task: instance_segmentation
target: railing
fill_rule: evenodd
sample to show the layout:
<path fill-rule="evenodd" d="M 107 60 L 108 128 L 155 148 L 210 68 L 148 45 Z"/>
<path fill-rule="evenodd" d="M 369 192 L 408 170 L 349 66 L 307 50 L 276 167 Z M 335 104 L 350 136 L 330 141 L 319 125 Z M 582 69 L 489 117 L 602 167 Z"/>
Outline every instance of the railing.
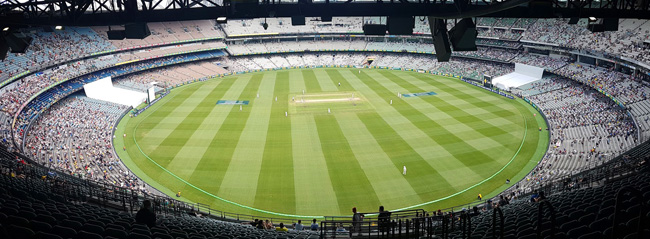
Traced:
<path fill-rule="evenodd" d="M 366 218 L 360 221 L 344 220 L 340 219 L 334 220 L 325 220 L 320 222 L 320 232 L 321 238 L 347 237 L 360 238 L 438 238 L 434 236 L 441 233 L 447 235 L 449 231 L 449 221 L 448 216 L 428 216 L 420 213 L 418 217 L 400 218 L 396 218 L 391 215 L 384 217 L 370 219 Z"/>
<path fill-rule="evenodd" d="M 493 239 L 500 238 L 504 238 L 504 217 L 501 208 L 494 208 L 492 214 L 492 237 Z M 497 224 L 497 214 L 499 220 Z"/>
<path fill-rule="evenodd" d="M 152 200 L 155 213 L 176 215 L 192 213 L 198 213 L 216 219 L 237 221 L 252 220 L 259 217 L 248 215 L 225 212 L 213 209 L 208 205 L 196 203 L 186 203 L 169 197 L 146 194 L 136 189 L 125 188 L 106 183 L 87 180 L 46 168 L 42 165 L 32 164 L 23 164 L 15 159 L 21 159 L 31 163 L 31 160 L 22 155 L 7 152 L 5 148 L 0 148 L 0 165 L 5 167 L 20 168 L 23 175 L 32 178 L 39 178 L 46 174 L 52 181 L 50 191 L 61 196 L 54 195 L 54 201 L 65 201 L 92 202 L 99 205 L 126 211 L 133 212 L 139 208 L 143 200 Z M 320 222 L 320 231 L 322 238 L 340 235 L 345 237 L 380 238 L 447 238 L 451 232 L 470 237 L 472 232 L 471 223 L 471 218 L 479 213 L 463 211 L 459 213 L 449 212 L 429 215 L 425 210 L 419 210 L 397 211 L 390 214 L 370 213 L 360 222 L 353 221 L 350 217 L 339 217 L 329 216 Z M 591 182 L 607 180 L 634 172 L 641 168 L 635 166 L 639 164 L 638 160 L 620 160 L 613 161 L 598 168 L 579 174 L 588 179 L 584 181 L 582 185 L 592 185 Z M 500 208 L 495 208 L 492 212 L 492 238 L 501 238 L 503 234 L 503 213 Z M 636 154 L 647 154 L 650 149 L 649 141 L 634 149 Z M 558 181 L 553 185 L 545 186 L 544 190 L 551 192 L 555 190 L 567 190 L 561 186 L 562 182 Z M 281 222 L 290 225 L 297 219 L 289 218 L 269 218 L 276 223 Z M 548 205 L 542 203 L 539 210 Z M 28 184 L 26 190 L 35 186 Z M 551 222 L 554 214 L 551 212 Z M 541 210 L 539 216 L 544 215 Z M 590 174 L 594 176 L 585 177 Z M 542 220 L 538 219 L 539 224 Z"/>

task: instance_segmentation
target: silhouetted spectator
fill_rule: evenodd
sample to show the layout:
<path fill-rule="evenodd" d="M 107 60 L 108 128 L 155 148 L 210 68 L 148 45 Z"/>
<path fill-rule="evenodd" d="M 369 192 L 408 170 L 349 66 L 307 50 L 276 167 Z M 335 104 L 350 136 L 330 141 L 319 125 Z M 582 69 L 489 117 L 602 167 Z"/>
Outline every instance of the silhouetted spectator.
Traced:
<path fill-rule="evenodd" d="M 139 223 L 144 224 L 151 228 L 155 226 L 156 224 L 156 217 L 155 213 L 152 212 L 151 205 L 151 201 L 147 200 L 146 199 L 143 203 L 143 207 L 137 212 L 136 217 L 136 223 Z"/>

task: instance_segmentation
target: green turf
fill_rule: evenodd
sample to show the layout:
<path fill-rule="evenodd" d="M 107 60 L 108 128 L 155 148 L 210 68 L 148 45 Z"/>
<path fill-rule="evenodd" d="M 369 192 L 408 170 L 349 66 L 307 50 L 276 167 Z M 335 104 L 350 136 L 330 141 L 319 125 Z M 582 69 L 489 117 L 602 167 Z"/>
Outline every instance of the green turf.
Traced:
<path fill-rule="evenodd" d="M 547 125 L 537 112 L 522 100 L 510 100 L 455 79 L 413 72 L 369 69 L 319 68 L 272 71 L 236 75 L 193 84 L 174 89 L 171 94 L 136 118 L 125 117 L 118 126 L 114 143 L 120 157 L 138 176 L 170 196 L 182 190 L 182 200 L 202 203 L 223 211 L 271 217 L 295 215 L 307 216 L 348 215 L 352 207 L 365 211 L 376 211 L 380 204 L 391 210 L 418 207 L 429 211 L 474 202 L 477 194 L 494 195 L 507 187 L 503 182 L 508 178 L 515 182 L 525 176 L 543 156 L 548 144 L 548 132 L 536 130 Z M 399 98 L 398 93 L 430 92 L 437 92 L 432 96 Z M 216 105 L 217 100 L 248 100 L 250 105 Z M 408 169 L 407 176 L 401 175 L 404 164 Z"/>

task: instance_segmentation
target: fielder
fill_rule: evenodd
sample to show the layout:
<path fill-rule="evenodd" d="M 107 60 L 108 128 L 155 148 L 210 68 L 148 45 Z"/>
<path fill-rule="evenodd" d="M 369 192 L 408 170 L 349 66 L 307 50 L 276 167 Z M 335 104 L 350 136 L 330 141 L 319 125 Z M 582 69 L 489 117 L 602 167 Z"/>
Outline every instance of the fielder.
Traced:
<path fill-rule="evenodd" d="M 406 166 L 403 166 L 403 175 L 405 176 L 407 172 L 407 170 Z"/>

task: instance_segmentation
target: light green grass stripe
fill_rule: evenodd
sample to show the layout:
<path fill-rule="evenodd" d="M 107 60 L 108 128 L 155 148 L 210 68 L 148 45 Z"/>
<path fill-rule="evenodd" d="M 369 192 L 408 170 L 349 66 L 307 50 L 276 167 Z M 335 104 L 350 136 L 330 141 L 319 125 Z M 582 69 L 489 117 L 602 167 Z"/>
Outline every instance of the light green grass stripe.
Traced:
<path fill-rule="evenodd" d="M 236 106 L 228 105 L 212 105 L 213 108 L 190 137 L 186 139 L 184 146 L 178 152 L 170 163 L 165 167 L 181 178 L 188 179 L 194 172 L 203 155 L 207 149 L 210 142 L 217 133 L 231 110 Z M 206 96 L 211 99 L 215 104 L 217 100 L 237 100 L 249 80 L 249 77 L 240 77 L 229 87 L 225 88 L 226 92 L 221 91 Z"/>
<path fill-rule="evenodd" d="M 331 80 L 329 76 L 325 73 L 325 69 L 323 68 L 318 68 L 313 70 L 314 73 L 322 91 L 328 92 L 330 91 L 334 92 L 335 91 L 339 91 L 339 89 L 338 84 L 337 84 Z"/>
<path fill-rule="evenodd" d="M 380 204 L 388 208 L 392 208 L 401 207 L 418 203 L 422 201 L 418 194 L 412 187 L 410 182 L 402 174 L 402 166 L 407 164 L 407 161 L 397 162 L 393 162 L 368 130 L 360 119 L 354 114 L 347 114 L 335 113 L 334 115 L 355 157 L 374 190 L 379 200 Z M 374 208 L 365 208 L 361 206 L 356 207 L 362 211 L 374 211 Z"/>
<path fill-rule="evenodd" d="M 256 192 L 259 187 L 258 182 L 258 178 L 262 167 L 263 157 L 262 153 L 266 146 L 266 130 L 269 124 L 269 118 L 271 115 L 271 107 L 274 103 L 274 83 L 275 77 L 271 74 L 264 74 L 259 86 L 258 90 L 260 97 L 254 99 L 253 104 L 247 105 L 250 109 L 250 114 L 245 122 L 237 122 L 245 125 L 243 129 L 229 165 L 220 186 L 218 195 L 222 195 L 230 200 L 238 202 L 242 204 L 254 206 Z M 251 148 L 257 149 L 259 150 L 251 150 Z"/>
<path fill-rule="evenodd" d="M 290 85 L 290 93 L 292 94 L 296 94 L 301 93 L 303 92 L 301 91 L 306 89 L 304 77 L 302 72 L 298 70 L 292 70 L 288 71 L 289 75 Z"/>
<path fill-rule="evenodd" d="M 298 115 L 291 118 L 291 125 L 294 177 L 294 181 L 296 196 L 296 214 L 317 215 L 317 214 L 330 215 L 337 215 L 341 213 L 334 188 L 332 184 L 333 179 L 329 175 L 329 169 L 326 162 L 313 115 Z"/>
<path fill-rule="evenodd" d="M 331 115 L 318 115 L 314 117 L 327 166 L 332 183 L 335 190 L 341 215 L 349 214 L 352 207 L 359 206 L 359 202 L 363 202 L 364 205 L 379 205 L 379 200 L 376 193 L 371 185 L 370 179 L 365 174 L 350 147 L 350 145 L 347 141 L 344 134 L 335 117 Z"/>
<path fill-rule="evenodd" d="M 407 142 L 409 146 L 415 150 L 421 158 L 425 159 L 430 166 L 438 171 L 448 183 L 454 187 L 459 189 L 462 184 L 469 180 L 478 181 L 483 178 L 459 161 L 454 159 L 454 155 L 441 145 L 434 140 L 439 138 L 430 136 L 431 132 L 428 134 L 410 120 L 411 114 L 401 114 L 395 107 L 405 103 L 398 98 L 390 93 L 375 92 L 358 78 L 358 71 L 354 71 L 350 73 L 346 71 L 341 71 L 344 75 L 334 76 L 338 73 L 333 72 L 332 77 L 334 78 L 349 79 L 349 81 L 345 80 L 345 82 L 358 91 L 362 92 L 367 99 L 373 104 L 376 109 L 377 114 L 381 116 L 399 136 Z M 387 100 L 392 96 L 395 103 L 391 106 Z M 456 177 L 464 174 L 463 178 Z M 428 122 L 430 119 L 422 119 Z M 437 132 L 434 129 L 429 131 Z"/>
<path fill-rule="evenodd" d="M 310 69 L 302 69 L 301 72 L 303 76 L 304 81 L 306 88 L 306 92 L 304 93 L 322 92 L 320 85 L 315 75 L 314 70 Z"/>
<path fill-rule="evenodd" d="M 279 71 L 274 74 L 268 74 L 275 79 L 269 81 L 276 84 L 268 87 L 277 98 L 274 102 L 266 108 L 270 111 L 270 115 L 260 116 L 258 118 L 266 117 L 269 121 L 267 127 L 260 130 L 269 132 L 265 136 L 259 135 L 259 138 L 266 141 L 266 147 L 261 151 L 263 160 L 261 163 L 261 169 L 258 173 L 257 191 L 254 197 L 254 206 L 260 208 L 272 208 L 276 211 L 287 213 L 296 214 L 296 209 L 293 161 L 291 151 L 292 153 L 291 124 L 291 117 L 286 117 L 284 113 L 288 111 L 289 74 L 286 71 Z"/>
<path fill-rule="evenodd" d="M 421 130 L 431 137 L 435 141 L 442 146 L 458 160 L 477 174 L 484 176 L 488 176 L 491 172 L 484 170 L 485 166 L 495 163 L 494 159 L 466 143 L 451 132 L 446 129 L 417 110 L 407 103 L 400 99 L 401 104 L 397 105 L 394 104 L 394 108 L 402 115 L 409 115 L 408 119 Z M 385 95 L 390 95 L 393 93 L 384 87 L 363 71 L 359 76 L 361 81 L 375 91 Z M 444 133 L 444 137 L 435 137 L 431 132 L 440 131 Z M 343 76 L 354 76 L 352 69 Z"/>

